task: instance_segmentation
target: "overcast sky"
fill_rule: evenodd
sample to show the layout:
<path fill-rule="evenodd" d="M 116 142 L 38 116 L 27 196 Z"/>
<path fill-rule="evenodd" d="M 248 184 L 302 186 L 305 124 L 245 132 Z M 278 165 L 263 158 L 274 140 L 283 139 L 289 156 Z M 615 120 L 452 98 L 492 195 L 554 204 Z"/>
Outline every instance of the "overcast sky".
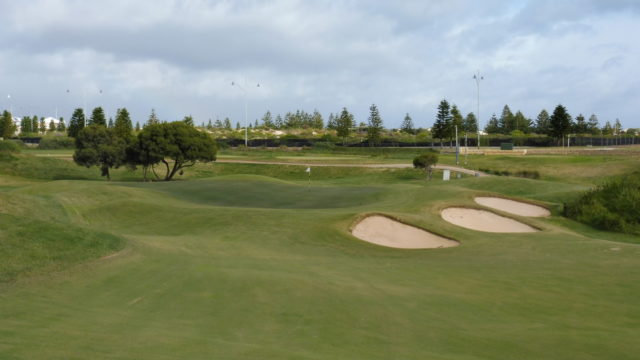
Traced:
<path fill-rule="evenodd" d="M 319 109 L 325 117 L 346 107 L 355 114 L 357 122 L 366 121 L 370 104 L 377 103 L 386 127 L 397 127 L 407 111 L 419 127 L 431 127 L 439 100 L 444 98 L 458 105 L 464 113 L 477 111 L 477 87 L 472 75 L 479 70 L 484 78 L 480 85 L 481 127 L 493 113 L 499 114 L 505 104 L 533 119 L 544 108 L 550 111 L 559 103 L 564 104 L 572 115 L 596 113 L 601 121 L 620 119 L 624 127 L 640 127 L 638 112 L 640 93 L 640 0 L 512 0 L 294 1 L 167 1 L 0 0 L 0 91 L 4 92 L 2 108 L 13 108 L 14 114 L 55 115 L 56 108 L 67 120 L 75 107 L 102 105 L 111 117 L 119 107 L 128 107 L 135 121 L 145 122 L 152 107 L 163 120 L 177 120 L 190 113 L 199 122 L 230 116 L 234 122 L 244 120 L 244 92 L 230 84 L 234 81 L 246 86 L 250 120 L 260 117 L 268 109 L 275 113 Z"/>

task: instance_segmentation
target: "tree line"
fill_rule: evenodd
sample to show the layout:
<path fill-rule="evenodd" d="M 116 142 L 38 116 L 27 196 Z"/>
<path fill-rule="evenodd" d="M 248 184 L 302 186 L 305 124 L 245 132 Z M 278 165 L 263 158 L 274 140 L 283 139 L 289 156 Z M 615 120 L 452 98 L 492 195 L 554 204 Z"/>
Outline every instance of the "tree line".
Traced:
<path fill-rule="evenodd" d="M 535 120 L 525 117 L 521 111 L 517 111 L 514 115 L 508 105 L 505 105 L 499 118 L 494 113 L 488 122 L 484 130 L 490 134 L 512 134 L 513 130 L 525 134 L 534 133 L 542 135 L 547 135 L 556 138 L 560 138 L 569 134 L 592 135 L 619 135 L 623 133 L 622 123 L 617 118 L 612 125 L 610 121 L 606 121 L 604 125 L 600 126 L 599 119 L 595 114 L 591 114 L 587 120 L 583 114 L 580 114 L 574 119 L 563 105 L 558 104 L 551 115 L 546 109 L 541 110 Z"/>

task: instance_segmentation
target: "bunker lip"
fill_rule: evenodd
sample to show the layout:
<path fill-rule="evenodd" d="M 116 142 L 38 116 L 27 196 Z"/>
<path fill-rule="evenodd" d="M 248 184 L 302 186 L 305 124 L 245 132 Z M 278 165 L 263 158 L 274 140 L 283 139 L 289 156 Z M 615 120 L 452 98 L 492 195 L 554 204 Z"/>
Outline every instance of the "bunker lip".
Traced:
<path fill-rule="evenodd" d="M 549 210 L 541 206 L 515 200 L 493 196 L 479 196 L 474 198 L 474 201 L 480 205 L 516 215 L 528 217 L 546 217 L 551 215 Z"/>
<path fill-rule="evenodd" d="M 441 211 L 441 217 L 446 221 L 455 225 L 469 229 L 478 231 L 496 233 L 524 233 L 537 232 L 539 230 L 531 226 L 513 219 L 503 216 L 494 213 L 486 210 L 475 209 L 460 207 L 450 207 Z"/>
<path fill-rule="evenodd" d="M 387 216 L 378 214 L 370 214 L 363 217 L 352 227 L 351 234 L 361 240 L 378 245 L 388 247 L 402 249 L 428 249 L 452 247 L 459 246 L 459 242 L 432 233 L 420 228 L 407 224 Z"/>

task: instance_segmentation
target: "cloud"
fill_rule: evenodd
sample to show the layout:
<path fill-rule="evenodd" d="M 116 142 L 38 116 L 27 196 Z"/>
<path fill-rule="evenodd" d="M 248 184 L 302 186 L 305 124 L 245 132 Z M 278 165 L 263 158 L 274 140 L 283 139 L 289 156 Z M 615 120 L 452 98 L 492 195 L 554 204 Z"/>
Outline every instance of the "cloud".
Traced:
<path fill-rule="evenodd" d="M 100 3 L 75 0 L 37 0 L 26 2 L 2 1 L 0 20 L 6 27 L 0 35 L 0 73 L 6 81 L 2 91 L 15 94 L 12 101 L 24 111 L 48 112 L 57 107 L 68 112 L 81 101 L 80 92 L 91 106 L 102 102 L 112 110 L 126 105 L 137 119 L 144 120 L 153 106 L 167 119 L 176 119 L 190 113 L 199 121 L 218 116 L 230 116 L 239 121 L 243 118 L 243 93 L 229 84 L 233 81 L 260 82 L 262 86 L 247 93 L 252 119 L 269 109 L 276 113 L 303 108 L 307 110 L 319 109 L 326 115 L 345 106 L 356 113 L 358 121 L 366 121 L 369 104 L 378 104 L 387 126 L 398 126 L 407 111 L 420 126 L 431 126 L 438 100 L 446 97 L 467 112 L 475 110 L 476 88 L 471 76 L 478 68 L 487 76 L 481 87 L 483 124 L 490 113 L 499 111 L 505 103 L 533 118 L 542 107 L 550 108 L 561 102 L 567 104 L 570 111 L 599 113 L 601 118 L 620 117 L 623 123 L 635 121 L 632 105 L 638 93 L 636 64 L 640 58 L 640 46 L 628 35 L 639 31 L 640 6 L 637 1 L 551 0 L 519 1 L 494 0 L 479 2 L 469 0 L 381 2 L 373 1 L 199 1 L 113 1 Z M 66 96 L 65 88 L 73 89 L 76 96 Z"/>

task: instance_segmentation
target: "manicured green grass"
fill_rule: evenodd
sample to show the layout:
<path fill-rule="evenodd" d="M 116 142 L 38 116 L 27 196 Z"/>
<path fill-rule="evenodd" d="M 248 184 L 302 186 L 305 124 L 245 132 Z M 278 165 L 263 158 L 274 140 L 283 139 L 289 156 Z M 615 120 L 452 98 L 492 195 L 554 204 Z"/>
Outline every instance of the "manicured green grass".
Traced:
<path fill-rule="evenodd" d="M 0 167 L 0 179 L 6 178 L 0 199 L 13 229 L 30 228 L 29 220 L 12 221 L 31 213 L 40 220 L 21 239 L 0 228 L 0 238 L 9 236 L 13 244 L 34 242 L 42 232 L 58 234 L 89 232 L 79 238 L 96 240 L 101 254 L 73 248 L 68 253 L 87 257 L 83 266 L 60 262 L 61 273 L 20 280 L 0 289 L 0 358 L 13 359 L 248 359 L 635 359 L 640 350 L 637 338 L 640 309 L 636 304 L 640 293 L 640 238 L 596 231 L 556 215 L 562 203 L 587 188 L 590 184 L 505 177 L 469 178 L 447 182 L 422 180 L 422 173 L 411 169 L 387 170 L 313 167 L 311 187 L 301 166 L 217 164 L 200 166 L 187 172 L 188 181 L 149 183 L 124 181 L 140 175 L 119 169 L 113 182 L 100 181 L 97 170 L 79 168 L 86 180 L 58 180 L 43 167 L 28 171 L 26 166 Z M 519 219 L 544 230 L 533 234 L 487 234 L 457 227 L 440 219 L 439 210 L 450 205 L 477 206 L 472 199 L 477 194 L 499 194 L 535 200 L 549 205 L 555 212 L 551 219 Z M 348 228 L 361 213 L 385 213 L 462 242 L 457 248 L 409 251 L 386 248 L 362 242 L 349 235 Z M 114 239 L 127 239 L 127 250 L 102 260 L 103 249 Z M 71 171 L 57 159 L 47 159 L 48 171 Z M 0 263 L 12 256 L 0 253 Z M 28 174 L 39 180 L 20 179 Z"/>

